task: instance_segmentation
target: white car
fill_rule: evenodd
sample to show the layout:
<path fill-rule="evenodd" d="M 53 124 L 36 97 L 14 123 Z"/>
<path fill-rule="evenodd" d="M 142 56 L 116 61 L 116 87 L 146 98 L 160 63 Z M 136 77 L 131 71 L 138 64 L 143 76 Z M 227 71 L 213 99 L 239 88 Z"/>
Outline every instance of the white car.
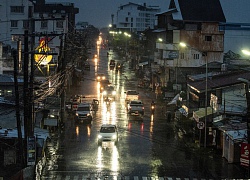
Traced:
<path fill-rule="evenodd" d="M 139 98 L 139 93 L 135 90 L 128 90 L 124 93 L 126 94 L 125 97 L 125 101 L 128 102 L 132 100 L 138 100 Z"/>
<path fill-rule="evenodd" d="M 98 136 L 98 144 L 99 146 L 102 145 L 102 142 L 114 142 L 115 146 L 117 144 L 118 140 L 118 131 L 116 125 L 110 124 L 103 124 L 100 129 Z"/>

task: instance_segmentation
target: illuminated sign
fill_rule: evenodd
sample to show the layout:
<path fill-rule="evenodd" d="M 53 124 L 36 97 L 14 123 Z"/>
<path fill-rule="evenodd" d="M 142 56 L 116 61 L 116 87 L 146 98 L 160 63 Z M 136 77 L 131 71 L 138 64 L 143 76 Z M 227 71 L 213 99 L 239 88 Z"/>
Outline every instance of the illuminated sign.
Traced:
<path fill-rule="evenodd" d="M 48 39 L 44 38 L 41 38 L 39 42 L 39 46 L 36 48 L 36 52 L 38 52 L 38 54 L 35 54 L 34 57 L 35 61 L 40 65 L 47 65 L 52 59 L 52 55 L 48 55 L 49 51 L 50 53 L 50 48 L 49 48 L 46 40 Z"/>

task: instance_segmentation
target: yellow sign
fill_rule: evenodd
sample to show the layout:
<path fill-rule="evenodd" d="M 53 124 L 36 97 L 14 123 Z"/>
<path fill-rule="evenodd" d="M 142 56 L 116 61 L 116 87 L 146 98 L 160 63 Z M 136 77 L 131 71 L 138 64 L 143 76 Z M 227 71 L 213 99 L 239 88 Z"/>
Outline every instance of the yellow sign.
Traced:
<path fill-rule="evenodd" d="M 45 54 L 51 52 L 50 51 L 50 47 L 49 49 L 47 42 L 46 44 L 46 38 L 41 38 L 43 39 L 40 39 L 39 45 L 36 49 L 36 53 L 37 52 L 40 54 L 35 54 L 34 57 L 35 61 L 40 65 L 47 65 L 52 59 L 52 55 Z M 43 52 L 44 54 L 42 54 Z"/>

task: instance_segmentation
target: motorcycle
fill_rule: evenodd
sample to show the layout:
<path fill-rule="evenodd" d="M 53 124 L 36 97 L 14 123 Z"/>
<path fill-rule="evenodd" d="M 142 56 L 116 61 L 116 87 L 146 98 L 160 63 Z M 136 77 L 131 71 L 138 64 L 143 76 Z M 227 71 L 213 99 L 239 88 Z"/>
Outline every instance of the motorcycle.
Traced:
<path fill-rule="evenodd" d="M 155 105 L 151 105 L 151 114 L 154 114 L 155 110 Z"/>
<path fill-rule="evenodd" d="M 93 100 L 92 104 L 93 108 L 94 111 L 98 111 L 98 109 L 99 101 L 97 99 L 93 99 Z"/>
<path fill-rule="evenodd" d="M 109 98 L 105 98 L 105 101 L 107 109 L 110 107 L 111 101 Z"/>

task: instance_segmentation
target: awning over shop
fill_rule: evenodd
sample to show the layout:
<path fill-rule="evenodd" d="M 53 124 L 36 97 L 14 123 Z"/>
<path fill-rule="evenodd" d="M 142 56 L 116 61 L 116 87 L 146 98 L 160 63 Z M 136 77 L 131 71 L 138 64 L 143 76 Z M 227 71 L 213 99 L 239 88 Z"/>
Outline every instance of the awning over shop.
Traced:
<path fill-rule="evenodd" d="M 170 105 L 176 105 L 178 100 L 181 100 L 180 94 L 178 94 L 167 104 Z"/>
<path fill-rule="evenodd" d="M 140 66 L 148 65 L 148 61 L 143 62 L 139 63 L 139 67 Z"/>
<path fill-rule="evenodd" d="M 198 123 L 199 121 L 199 119 L 205 117 L 206 113 L 206 108 L 201 108 L 197 111 L 194 111 L 193 113 L 193 117 Z M 212 107 L 207 107 L 207 115 L 210 115 L 214 113 L 214 111 Z"/>

